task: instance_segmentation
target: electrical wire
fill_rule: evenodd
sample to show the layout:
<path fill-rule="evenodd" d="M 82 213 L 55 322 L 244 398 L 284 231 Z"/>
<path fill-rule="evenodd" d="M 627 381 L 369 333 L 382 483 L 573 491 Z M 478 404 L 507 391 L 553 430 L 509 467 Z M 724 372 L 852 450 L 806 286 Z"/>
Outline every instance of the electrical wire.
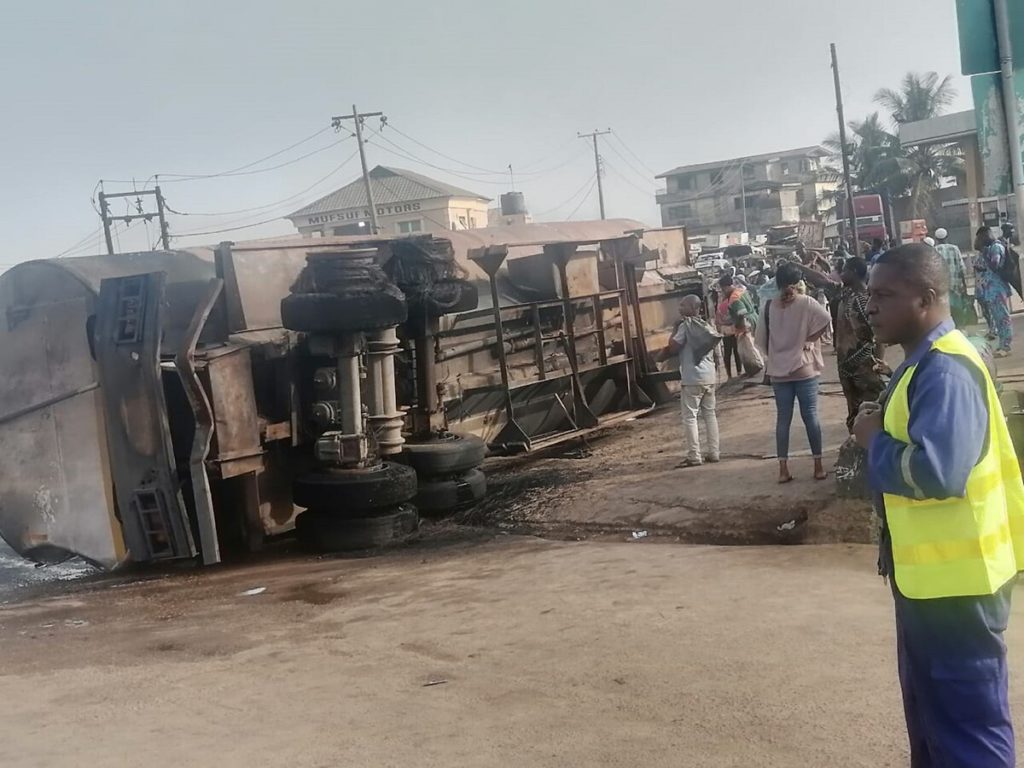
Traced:
<path fill-rule="evenodd" d="M 280 150 L 246 164 L 223 172 L 211 174 L 153 174 L 144 182 L 143 191 L 151 181 L 159 176 L 166 177 L 173 177 L 180 180 L 188 180 L 232 175 L 285 153 L 314 139 L 333 128 L 330 124 L 311 135 Z M 113 183 L 136 183 L 136 179 L 128 180 L 117 180 L 107 179 L 106 181 Z"/>
<path fill-rule="evenodd" d="M 470 171 L 460 171 L 470 176 L 479 175 L 486 175 L 506 177 L 511 174 L 508 168 L 499 171 L 487 169 L 455 158 L 429 146 L 397 128 L 393 125 L 392 121 L 386 120 L 377 135 L 382 134 L 384 128 L 388 128 L 401 136 L 423 148 L 443 158 L 475 170 L 477 174 Z M 583 149 L 567 160 L 551 168 L 535 171 L 525 170 L 534 165 L 546 164 L 549 157 L 542 163 L 527 164 L 523 170 L 515 170 L 515 163 L 511 164 L 513 174 L 518 177 L 529 176 L 533 177 L 545 175 L 561 168 L 573 161 L 583 153 Z M 409 155 L 411 159 L 417 160 L 410 151 L 391 141 L 392 146 L 402 149 Z M 460 172 L 438 166 L 431 166 L 437 169 L 455 173 Z"/>
<path fill-rule="evenodd" d="M 617 157 L 623 161 L 625 167 L 632 171 L 640 178 L 644 179 L 645 183 L 649 178 L 645 173 L 637 170 L 636 166 L 611 143 L 607 141 L 606 146 L 614 152 L 617 156 Z"/>
<path fill-rule="evenodd" d="M 598 178 L 595 176 L 593 181 L 584 196 L 570 214 L 566 217 L 566 221 L 572 220 L 573 218 L 583 205 L 590 197 L 597 184 Z"/>
<path fill-rule="evenodd" d="M 254 175 L 281 169 L 333 148 L 346 141 L 350 140 L 353 136 L 345 136 L 338 140 L 282 163 L 264 168 L 234 172 L 225 172 L 216 174 L 184 176 L 173 178 L 166 178 L 171 174 L 155 174 L 154 177 L 161 183 L 176 183 L 205 180 L 217 178 L 225 178 Z"/>
<path fill-rule="evenodd" d="M 60 258 L 79 250 L 83 247 L 87 246 L 91 240 L 99 234 L 102 234 L 103 228 L 100 227 L 83 238 L 70 247 L 57 254 L 54 258 Z"/>
<path fill-rule="evenodd" d="M 596 177 L 590 174 L 584 182 L 584 184 L 565 200 L 561 203 L 536 215 L 538 218 L 543 217 L 570 204 L 590 186 L 591 188 L 596 182 Z"/>
<path fill-rule="evenodd" d="M 603 162 L 604 167 L 611 171 L 624 182 L 644 195 L 650 195 L 650 191 L 642 188 L 625 175 L 614 166 L 608 163 L 606 159 Z"/>
<path fill-rule="evenodd" d="M 418 157 L 412 154 L 382 134 L 369 127 L 369 131 L 373 137 L 378 138 L 390 145 L 390 147 L 375 143 L 376 147 L 406 160 L 438 170 L 467 181 L 477 184 L 485 184 L 503 187 L 508 186 L 506 181 L 496 181 L 471 177 L 448 168 L 442 167 Z M 367 139 L 366 144 L 372 143 Z"/>
<path fill-rule="evenodd" d="M 236 212 L 260 211 L 264 212 L 287 205 L 291 207 L 298 204 L 291 202 L 306 194 L 339 172 L 358 155 L 358 150 L 356 150 L 327 174 L 299 192 L 281 200 L 263 206 L 259 206 L 248 209 L 240 209 Z M 169 212 L 179 215 L 207 216 L 234 215 L 230 212 L 214 213 L 192 213 L 176 211 L 164 202 L 165 206 Z M 244 217 L 236 220 L 224 222 L 228 227 L 225 231 L 235 231 L 241 227 L 230 226 L 252 217 Z M 207 234 L 211 232 L 195 230 L 178 233 L 174 237 L 182 237 L 203 234 Z M 256 226 L 265 222 L 258 222 L 247 226 Z M 304 207 L 316 200 L 297 207 Z M 212 232 L 216 233 L 221 230 Z"/>
<path fill-rule="evenodd" d="M 174 214 L 184 216 L 192 216 L 211 217 L 231 215 L 260 211 L 275 208 L 302 196 L 334 175 L 355 158 L 358 154 L 358 149 L 320 179 L 319 179 L 304 189 L 288 197 L 273 203 L 230 211 L 212 212 L 189 212 L 174 210 L 165 200 L 165 209 Z"/>
<path fill-rule="evenodd" d="M 612 132 L 612 135 L 622 146 L 640 165 L 644 169 L 649 172 L 650 176 L 654 177 L 658 176 L 658 173 L 652 169 L 642 160 L 639 157 L 624 141 L 617 132 Z"/>
<path fill-rule="evenodd" d="M 453 157 L 431 147 L 410 136 L 394 126 L 391 121 L 382 122 L 382 128 L 387 127 L 417 145 L 437 155 L 451 161 L 475 170 L 486 175 L 497 175 L 504 176 L 508 175 L 508 170 L 495 171 L 471 164 Z"/>

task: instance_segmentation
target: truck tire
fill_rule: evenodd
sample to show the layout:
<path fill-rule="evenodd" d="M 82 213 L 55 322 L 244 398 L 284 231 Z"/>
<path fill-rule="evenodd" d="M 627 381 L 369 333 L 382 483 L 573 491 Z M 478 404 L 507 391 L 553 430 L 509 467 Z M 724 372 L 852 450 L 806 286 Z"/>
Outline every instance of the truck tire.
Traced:
<path fill-rule="evenodd" d="M 416 508 L 406 504 L 384 514 L 371 517 L 346 519 L 329 514 L 309 511 L 300 514 L 296 520 L 296 533 L 301 543 L 311 549 L 323 552 L 353 551 L 380 548 L 406 539 L 418 530 L 419 518 Z"/>
<path fill-rule="evenodd" d="M 435 285 L 435 290 L 438 296 L 449 298 L 455 296 L 454 302 L 450 301 L 443 303 L 439 301 L 428 299 L 426 303 L 427 313 L 432 317 L 438 317 L 448 314 L 467 312 L 474 310 L 478 307 L 479 301 L 477 286 L 469 281 L 454 279 L 442 281 Z"/>
<path fill-rule="evenodd" d="M 282 325 L 289 330 L 311 333 L 340 333 L 380 329 L 404 323 L 407 317 L 407 308 L 403 299 L 387 292 L 342 294 L 326 293 L 304 293 L 290 294 L 281 300 Z"/>
<path fill-rule="evenodd" d="M 416 443 L 406 443 L 401 454 L 406 464 L 415 469 L 421 478 L 427 478 L 435 476 L 457 474 L 475 468 L 483 462 L 487 451 L 486 443 L 478 436 L 450 434 L 442 438 Z"/>
<path fill-rule="evenodd" d="M 478 469 L 473 469 L 454 478 L 432 480 L 421 482 L 415 503 L 423 514 L 440 514 L 474 504 L 484 498 L 487 486 L 485 474 Z"/>
<path fill-rule="evenodd" d="M 366 470 L 350 470 L 323 468 L 297 478 L 293 481 L 293 501 L 295 505 L 340 518 L 360 517 L 410 501 L 417 493 L 417 475 L 411 467 L 392 462 L 383 462 L 378 468 Z"/>

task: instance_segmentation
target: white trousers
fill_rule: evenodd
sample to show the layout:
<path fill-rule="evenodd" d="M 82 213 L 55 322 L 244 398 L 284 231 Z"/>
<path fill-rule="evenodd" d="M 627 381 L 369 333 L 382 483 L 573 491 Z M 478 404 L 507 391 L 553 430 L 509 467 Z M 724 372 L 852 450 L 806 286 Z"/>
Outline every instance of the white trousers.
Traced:
<path fill-rule="evenodd" d="M 706 450 L 703 455 L 717 460 L 720 452 L 719 433 L 716 411 L 716 394 L 714 385 L 698 385 L 694 386 L 683 386 L 680 394 L 683 428 L 684 453 L 687 460 L 702 461 L 702 453 L 700 448 L 698 418 L 698 413 L 704 422 Z"/>

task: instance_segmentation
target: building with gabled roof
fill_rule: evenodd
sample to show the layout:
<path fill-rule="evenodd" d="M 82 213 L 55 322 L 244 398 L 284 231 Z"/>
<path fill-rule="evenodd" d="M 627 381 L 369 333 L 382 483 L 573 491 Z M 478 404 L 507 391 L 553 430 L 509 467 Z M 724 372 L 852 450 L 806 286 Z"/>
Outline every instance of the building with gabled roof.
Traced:
<path fill-rule="evenodd" d="M 368 173 L 376 207 L 380 234 L 388 235 L 427 232 L 437 233 L 453 230 L 487 227 L 489 198 L 468 190 L 405 169 L 377 166 Z M 303 236 L 324 236 L 370 234 L 370 211 L 364 182 L 361 177 L 287 216 Z"/>

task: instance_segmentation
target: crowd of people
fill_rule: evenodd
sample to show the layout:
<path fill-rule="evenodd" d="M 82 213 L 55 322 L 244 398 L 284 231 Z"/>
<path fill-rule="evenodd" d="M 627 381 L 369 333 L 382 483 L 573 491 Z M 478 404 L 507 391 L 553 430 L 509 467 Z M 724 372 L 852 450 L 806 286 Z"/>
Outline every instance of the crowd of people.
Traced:
<path fill-rule="evenodd" d="M 681 394 L 684 446 L 682 468 L 720 460 L 716 389 L 722 366 L 728 379 L 763 376 L 763 383 L 772 387 L 776 408 L 776 447 L 780 484 L 793 481 L 789 465 L 791 423 L 798 408 L 814 464 L 813 477 L 821 481 L 826 478 L 818 403 L 819 381 L 825 366 L 822 345 L 830 343 L 834 350 L 839 380 L 847 405 L 846 425 L 851 434 L 861 405 L 880 400 L 892 371 L 884 360 L 884 347 L 876 338 L 869 311 L 869 274 L 890 250 L 880 238 L 864 249 L 866 257 L 852 256 L 843 242 L 830 257 L 797 244 L 792 259 L 758 265 L 749 278 L 734 267 L 726 270 L 708 292 L 707 305 L 696 296 L 686 297 L 680 308 L 681 321 L 661 359 L 678 356 L 682 387 Z M 951 316 L 956 327 L 963 329 L 978 323 L 977 305 L 986 322 L 988 340 L 995 345 L 994 358 L 1009 355 L 1013 336 L 1010 314 L 1011 290 L 1020 291 L 1018 270 L 1016 286 L 1007 267 L 1017 240 L 1011 227 L 997 233 L 986 227 L 975 233 L 974 296 L 970 295 L 965 257 L 941 227 L 922 243 L 937 255 L 946 272 Z M 695 340 L 720 337 L 720 344 L 695 344 Z M 698 434 L 702 422 L 706 436 L 703 451 Z"/>

